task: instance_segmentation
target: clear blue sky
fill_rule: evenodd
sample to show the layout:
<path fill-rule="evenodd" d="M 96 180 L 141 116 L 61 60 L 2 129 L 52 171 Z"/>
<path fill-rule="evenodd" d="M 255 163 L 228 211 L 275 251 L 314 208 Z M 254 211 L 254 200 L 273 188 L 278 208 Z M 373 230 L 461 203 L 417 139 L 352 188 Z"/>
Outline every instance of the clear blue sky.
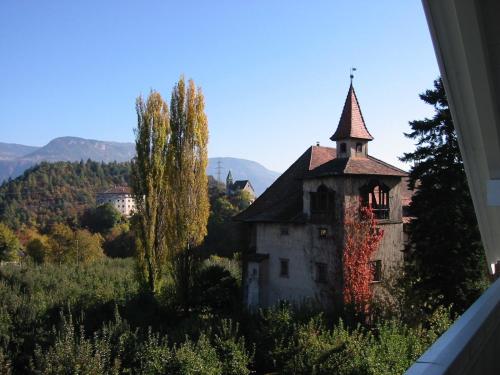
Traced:
<path fill-rule="evenodd" d="M 255 160 L 274 170 L 283 171 L 309 146 L 317 141 L 330 146 L 329 138 L 336 128 L 349 84 L 349 67 L 356 66 L 355 87 L 368 128 L 376 139 L 370 144 L 370 154 L 400 166 L 397 157 L 414 146 L 402 134 L 409 130 L 408 121 L 431 115 L 431 109 L 420 101 L 417 95 L 430 86 L 439 73 L 420 0 L 366 1 L 281 1 L 276 0 L 188 1 L 127 1 L 121 0 L 77 1 L 1 0 L 0 8 L 0 141 L 42 146 L 53 138 L 66 135 L 105 140 L 132 141 L 136 118 L 134 106 L 135 98 L 153 88 L 169 99 L 172 86 L 182 72 L 202 87 L 205 93 L 210 130 L 209 156 L 231 156 Z"/>

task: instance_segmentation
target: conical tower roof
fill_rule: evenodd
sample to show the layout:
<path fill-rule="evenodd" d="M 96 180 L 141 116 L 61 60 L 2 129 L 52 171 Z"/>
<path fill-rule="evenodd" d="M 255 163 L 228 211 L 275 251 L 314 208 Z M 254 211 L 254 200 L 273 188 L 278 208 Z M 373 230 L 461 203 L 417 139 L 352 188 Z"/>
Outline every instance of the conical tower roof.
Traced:
<path fill-rule="evenodd" d="M 351 83 L 337 129 L 330 139 L 333 141 L 352 138 L 356 139 L 373 140 L 373 138 L 367 129 L 360 108 L 352 83 Z"/>

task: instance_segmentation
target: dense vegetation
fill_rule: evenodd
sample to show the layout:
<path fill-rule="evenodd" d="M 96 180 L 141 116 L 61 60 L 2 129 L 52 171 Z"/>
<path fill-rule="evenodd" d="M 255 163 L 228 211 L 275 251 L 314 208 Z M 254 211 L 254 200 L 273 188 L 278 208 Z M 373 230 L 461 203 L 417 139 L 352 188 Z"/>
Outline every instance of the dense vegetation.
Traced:
<path fill-rule="evenodd" d="M 95 205 L 96 192 L 116 186 L 128 184 L 130 173 L 130 163 L 112 163 L 106 164 L 89 160 L 85 162 L 64 162 L 50 163 L 44 162 L 25 171 L 23 175 L 13 180 L 3 183 L 0 187 L 0 221 L 12 228 L 17 229 L 24 225 L 37 227 L 43 231 L 48 229 L 53 223 L 70 221 L 75 222 L 84 209 Z"/>
<path fill-rule="evenodd" d="M 0 374 L 61 374 L 111 374 L 128 373 L 159 374 L 244 374 L 274 371 L 285 374 L 401 374 L 450 323 L 446 309 L 441 309 L 420 325 L 411 326 L 393 319 L 375 324 L 372 328 L 357 324 L 347 324 L 335 317 L 325 315 L 310 307 L 295 309 L 285 305 L 252 313 L 241 310 L 239 303 L 240 267 L 236 260 L 213 257 L 199 264 L 193 282 L 189 313 L 178 310 L 176 291 L 167 287 L 157 299 L 141 290 L 136 280 L 134 262 L 130 259 L 105 259 L 85 265 L 72 263 L 59 265 L 45 264 L 3 265 L 0 272 Z"/>
<path fill-rule="evenodd" d="M 433 89 L 427 91 L 421 95 L 421 99 L 434 107 L 435 113 L 432 118 L 410 122 L 412 132 L 406 135 L 417 142 L 416 151 L 406 154 L 402 160 L 414 163 L 410 173 L 410 185 L 417 188 L 410 207 L 410 214 L 415 217 L 409 226 L 410 244 L 407 260 L 407 271 L 409 286 L 414 296 L 418 297 L 417 304 L 433 307 L 441 304 L 452 305 L 456 312 L 461 313 L 477 299 L 488 285 L 487 265 L 478 227 L 455 131 L 443 85 L 441 80 L 435 80 Z"/>
<path fill-rule="evenodd" d="M 245 194 L 226 197 L 223 185 L 209 178 L 209 212 L 206 237 L 200 246 L 187 246 L 190 252 L 182 251 L 157 268 L 162 281 L 152 292 L 141 280 L 141 263 L 131 257 L 138 254 L 137 239 L 130 228 L 138 223 L 120 216 L 111 205 L 94 207 L 95 191 L 128 182 L 130 169 L 128 164 L 74 163 L 42 164 L 26 172 L 23 176 L 0 187 L 0 360 L 0 374 L 232 374 L 399 374 L 403 373 L 451 323 L 455 312 L 462 312 L 488 283 L 484 273 L 484 261 L 454 131 L 441 83 L 437 81 L 435 87 L 421 97 L 437 109 L 434 119 L 413 122 L 410 137 L 419 141 L 416 152 L 405 155 L 405 160 L 416 162 L 411 173 L 411 185 L 420 184 L 411 207 L 417 217 L 410 225 L 413 246 L 409 248 L 406 272 L 401 277 L 384 281 L 379 289 L 387 291 L 368 303 L 363 297 L 363 314 L 353 314 L 348 305 L 343 311 L 325 312 L 313 305 L 282 305 L 250 312 L 242 304 L 242 271 L 238 227 L 230 218 L 250 204 Z M 358 292 L 371 298 L 371 290 L 365 285 L 355 285 Z M 366 241 L 377 241 L 374 236 L 365 236 L 364 244 L 350 243 L 351 247 L 369 246 Z M 373 221 L 364 231 L 373 233 Z M 360 267 L 352 260 L 352 270 Z"/>

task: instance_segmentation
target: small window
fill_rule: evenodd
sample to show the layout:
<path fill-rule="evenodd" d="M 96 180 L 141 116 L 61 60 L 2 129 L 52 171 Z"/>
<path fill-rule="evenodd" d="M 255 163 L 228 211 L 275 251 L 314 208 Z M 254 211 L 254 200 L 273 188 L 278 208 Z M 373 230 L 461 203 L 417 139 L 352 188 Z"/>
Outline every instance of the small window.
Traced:
<path fill-rule="evenodd" d="M 382 261 L 380 260 L 375 260 L 371 262 L 370 261 L 373 275 L 373 282 L 379 282 L 381 281 L 382 271 Z"/>
<path fill-rule="evenodd" d="M 289 235 L 289 230 L 288 226 L 284 226 L 286 225 L 280 227 L 280 233 L 282 236 Z"/>
<path fill-rule="evenodd" d="M 362 153 L 363 150 L 362 143 L 356 143 L 356 153 Z"/>
<path fill-rule="evenodd" d="M 327 283 L 327 264 L 325 263 L 316 263 L 316 281 L 319 283 Z"/>
<path fill-rule="evenodd" d="M 319 228 L 319 237 L 323 239 L 327 238 L 328 234 L 328 232 L 327 228 L 321 227 L 323 228 Z"/>
<path fill-rule="evenodd" d="M 333 213 L 335 196 L 335 193 L 327 188 L 325 185 L 320 185 L 316 192 L 310 193 L 311 205 L 311 213 L 326 213 L 328 212 Z"/>
<path fill-rule="evenodd" d="M 346 147 L 347 149 L 346 143 L 341 143 L 340 146 L 340 152 L 342 153 L 346 153 Z"/>
<path fill-rule="evenodd" d="M 280 259 L 280 277 L 289 277 L 289 260 L 287 259 Z"/>

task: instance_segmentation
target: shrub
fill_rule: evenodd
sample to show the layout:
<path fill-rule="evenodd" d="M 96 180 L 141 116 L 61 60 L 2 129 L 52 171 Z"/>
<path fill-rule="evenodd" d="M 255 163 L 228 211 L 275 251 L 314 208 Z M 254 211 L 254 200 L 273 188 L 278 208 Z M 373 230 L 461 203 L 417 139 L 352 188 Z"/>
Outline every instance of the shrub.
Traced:
<path fill-rule="evenodd" d="M 292 335 L 294 330 L 295 317 L 293 312 L 289 305 L 284 303 L 272 308 L 259 310 L 256 314 L 252 315 L 248 318 L 249 324 L 246 330 L 249 341 L 255 343 L 255 356 L 257 369 L 262 371 L 269 370 L 274 370 L 283 366 L 287 358 L 283 358 L 283 353 L 285 350 L 286 344 Z"/>
<path fill-rule="evenodd" d="M 106 237 L 104 244 L 104 250 L 107 256 L 114 258 L 123 258 L 132 257 L 136 254 L 135 243 L 135 239 L 133 231 L 130 231 L 128 224 L 122 224 L 114 227 L 111 231 Z"/>
<path fill-rule="evenodd" d="M 192 302 L 196 309 L 206 309 L 232 311 L 240 304 L 240 290 L 237 281 L 228 270 L 219 265 L 214 264 L 205 267 L 196 273 L 194 280 L 194 284 L 192 288 L 193 300 Z"/>
<path fill-rule="evenodd" d="M 214 344 L 222 364 L 222 374 L 227 375 L 246 375 L 250 373 L 249 366 L 253 358 L 253 353 L 250 353 L 246 348 L 245 341 L 243 337 L 239 335 L 239 324 L 227 319 L 222 319 L 218 332 L 214 338 Z"/>
<path fill-rule="evenodd" d="M 65 264 L 60 266 L 52 264 L 35 265 L 27 264 L 20 266 L 0 267 L 0 346 L 8 350 L 10 359 L 17 370 L 25 370 L 29 359 L 37 345 L 43 348 L 50 344 L 53 336 L 52 327 L 60 321 L 59 312 L 70 305 L 75 316 L 81 316 L 87 332 L 93 332 L 100 328 L 105 321 L 112 320 L 115 306 L 125 306 L 138 292 L 138 285 L 134 275 L 133 260 L 104 260 L 86 265 Z"/>
<path fill-rule="evenodd" d="M 175 355 L 168 367 L 168 371 L 166 373 L 174 375 L 196 375 L 200 374 L 209 375 L 218 375 L 222 374 L 222 364 L 218 357 L 216 350 L 210 343 L 206 335 L 202 334 L 195 344 L 188 339 L 180 345 L 174 348 Z"/>
<path fill-rule="evenodd" d="M 174 359 L 174 354 L 168 345 L 166 337 L 160 338 L 159 334 L 152 333 L 150 328 L 146 339 L 142 344 L 139 351 L 139 360 L 140 372 L 141 374 L 158 375 L 166 374 Z"/>
<path fill-rule="evenodd" d="M 57 338 L 54 345 L 44 352 L 39 346 L 35 351 L 34 360 L 32 367 L 33 371 L 47 375 L 70 374 L 86 374 L 91 375 L 118 374 L 120 370 L 120 363 L 119 358 L 112 358 L 109 337 L 99 335 L 97 332 L 92 339 L 86 339 L 84 332 L 83 327 L 76 331 L 70 314 L 69 317 L 62 317 L 63 323 L 61 331 L 57 334 Z"/>
<path fill-rule="evenodd" d="M 0 347 L 0 375 L 11 375 L 12 373 L 11 363 L 10 362 L 3 352 L 3 351 Z"/>

